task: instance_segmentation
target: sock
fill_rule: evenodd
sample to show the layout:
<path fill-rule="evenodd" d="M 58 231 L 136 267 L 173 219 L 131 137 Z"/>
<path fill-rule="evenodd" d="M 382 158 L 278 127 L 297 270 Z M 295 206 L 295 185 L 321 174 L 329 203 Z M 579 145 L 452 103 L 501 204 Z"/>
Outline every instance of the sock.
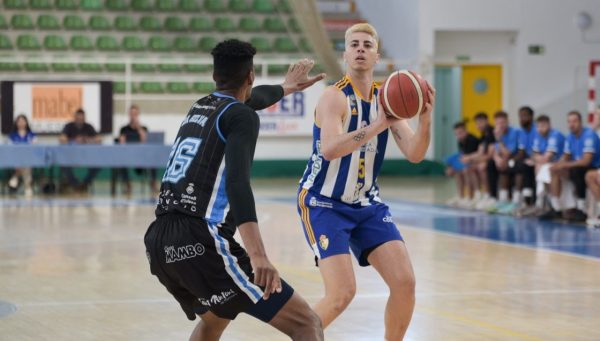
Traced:
<path fill-rule="evenodd" d="M 585 199 L 577 199 L 576 204 L 577 209 L 583 211 L 585 211 Z"/>
<path fill-rule="evenodd" d="M 499 201 L 504 202 L 508 201 L 508 190 L 504 189 L 500 189 L 502 190 L 499 190 Z"/>
<path fill-rule="evenodd" d="M 512 202 L 515 204 L 519 204 L 521 201 L 521 192 L 519 191 L 515 188 L 514 190 L 513 188 L 513 195 Z"/>
<path fill-rule="evenodd" d="M 556 211 L 560 211 L 561 209 L 560 201 L 558 197 L 552 196 L 551 196 L 550 200 L 552 208 Z"/>
<path fill-rule="evenodd" d="M 544 200 L 545 196 L 543 192 L 539 193 L 537 195 L 535 204 L 536 208 L 543 208 L 544 204 Z"/>

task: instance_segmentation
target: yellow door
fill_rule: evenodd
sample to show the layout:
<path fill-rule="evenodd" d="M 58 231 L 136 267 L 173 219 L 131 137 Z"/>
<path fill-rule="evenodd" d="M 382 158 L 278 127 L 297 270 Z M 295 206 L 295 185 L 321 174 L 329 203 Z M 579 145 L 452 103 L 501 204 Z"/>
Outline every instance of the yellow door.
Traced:
<path fill-rule="evenodd" d="M 487 113 L 491 123 L 495 112 L 502 109 L 502 65 L 466 65 L 462 67 L 462 112 L 463 118 L 467 123 L 468 131 L 477 136 L 479 136 L 473 117 L 478 113 L 483 112 Z"/>

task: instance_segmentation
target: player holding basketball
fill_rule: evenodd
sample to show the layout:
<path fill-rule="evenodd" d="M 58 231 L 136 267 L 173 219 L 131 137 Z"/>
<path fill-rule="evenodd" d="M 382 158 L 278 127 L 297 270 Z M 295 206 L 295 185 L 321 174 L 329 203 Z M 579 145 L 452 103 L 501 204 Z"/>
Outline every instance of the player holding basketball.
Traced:
<path fill-rule="evenodd" d="M 155 220 L 150 226 L 144 238 L 151 271 L 177 300 L 190 321 L 200 314 L 201 321 L 192 333 L 191 340 L 218 340 L 226 327 L 241 311 L 272 325 L 295 340 L 323 340 L 323 333 L 319 319 L 304 300 L 284 281 L 280 279 L 277 271 L 267 258 L 258 227 L 252 190 L 250 186 L 250 170 L 259 129 L 259 118 L 254 110 L 265 108 L 277 102 L 285 95 L 308 87 L 323 78 L 324 74 L 311 78 L 306 77 L 314 63 L 305 60 L 291 66 L 283 85 L 252 87 L 254 81 L 253 58 L 256 51 L 250 44 L 235 40 L 227 40 L 213 48 L 214 66 L 213 76 L 217 91 L 195 102 L 181 125 L 163 178 Z M 237 226 L 248 253 L 233 238 Z"/>
<path fill-rule="evenodd" d="M 344 59 L 348 67 L 346 76 L 334 85 L 327 88 L 317 104 L 315 117 L 313 153 L 300 183 L 298 198 L 298 208 L 306 238 L 318 261 L 318 265 L 324 281 L 326 295 L 313 307 L 326 328 L 348 305 L 355 294 L 356 286 L 350 252 L 351 248 L 361 266 L 373 265 L 391 290 L 385 312 L 385 336 L 387 340 L 402 340 L 410 322 L 415 302 L 415 279 L 408 253 L 401 236 L 393 221 L 388 208 L 379 198 L 379 190 L 376 180 L 383 161 L 388 137 L 388 128 L 392 131 L 396 143 L 410 162 L 421 162 L 429 145 L 431 118 L 435 91 L 430 87 L 430 103 L 426 103 L 420 117 L 416 133 L 411 129 L 407 120 L 399 120 L 386 115 L 378 102 L 378 87 L 373 80 L 374 65 L 379 61 L 377 31 L 367 23 L 352 26 L 346 31 Z"/>

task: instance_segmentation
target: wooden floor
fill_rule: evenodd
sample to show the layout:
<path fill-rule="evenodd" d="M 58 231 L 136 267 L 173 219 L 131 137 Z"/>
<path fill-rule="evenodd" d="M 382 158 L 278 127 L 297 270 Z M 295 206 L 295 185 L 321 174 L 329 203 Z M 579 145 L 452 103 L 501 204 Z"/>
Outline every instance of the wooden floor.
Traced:
<path fill-rule="evenodd" d="M 153 207 L 149 205 L 114 205 L 107 199 L 84 205 L 66 201 L 50 204 L 0 206 L 0 300 L 15 304 L 16 313 L 0 318 L 0 340 L 186 340 L 195 325 L 187 320 L 174 300 L 150 273 L 144 252 L 142 238 L 148 224 L 153 219 Z M 400 226 L 413 261 L 417 280 L 417 304 L 406 340 L 600 340 L 600 259 L 518 246 L 409 226 Z M 283 276 L 303 296 L 313 304 L 322 293 L 321 280 L 303 236 L 293 202 L 294 184 L 258 182 L 257 191 L 259 218 L 268 253 Z M 383 312 L 388 290 L 373 269 L 357 267 L 358 294 L 347 310 L 326 332 L 327 340 L 383 340 Z M 246 316 L 239 316 L 225 333 L 224 340 L 286 340 L 277 331 Z M 436 184 L 423 185 L 421 201 L 434 200 Z M 275 200 L 272 196 L 287 197 L 292 200 Z"/>

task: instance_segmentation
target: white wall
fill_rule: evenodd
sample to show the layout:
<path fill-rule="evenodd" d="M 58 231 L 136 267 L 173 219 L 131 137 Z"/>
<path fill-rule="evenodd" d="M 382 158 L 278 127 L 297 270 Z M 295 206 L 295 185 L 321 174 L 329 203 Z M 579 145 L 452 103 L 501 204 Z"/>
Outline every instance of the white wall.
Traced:
<path fill-rule="evenodd" d="M 574 16 L 581 11 L 588 11 L 596 21 L 588 37 L 600 40 L 600 1 L 596 0 L 567 1 L 563 0 L 452 0 L 424 0 L 419 3 L 419 58 L 422 62 L 422 72 L 430 77 L 433 64 L 437 58 L 435 36 L 438 31 L 511 31 L 516 32 L 511 62 L 505 82 L 505 107 L 515 119 L 518 106 L 525 104 L 532 105 L 537 112 L 550 114 L 556 127 L 566 128 L 565 115 L 568 110 L 576 109 L 585 114 L 587 107 L 587 67 L 590 59 L 600 59 L 600 43 L 590 44 L 582 42 L 581 33 L 574 23 Z M 545 55 L 529 55 L 527 47 L 531 44 L 545 45 L 546 51 Z M 487 62 L 491 57 L 486 52 L 473 55 L 472 63 Z M 465 46 L 466 54 L 470 53 Z M 481 50 L 487 49 L 481 45 Z"/>

